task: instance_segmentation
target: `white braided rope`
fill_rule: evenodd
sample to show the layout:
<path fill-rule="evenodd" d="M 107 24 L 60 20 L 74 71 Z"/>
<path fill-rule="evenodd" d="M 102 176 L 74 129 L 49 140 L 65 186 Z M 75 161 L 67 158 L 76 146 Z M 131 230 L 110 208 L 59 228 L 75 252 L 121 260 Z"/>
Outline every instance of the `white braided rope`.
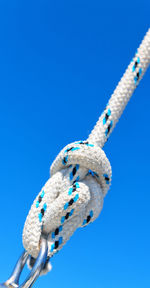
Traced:
<path fill-rule="evenodd" d="M 150 63 L 150 28 L 144 38 L 141 44 L 137 50 L 137 52 L 135 56 L 132 60 L 125 72 L 123 76 L 117 86 L 112 95 L 104 112 L 99 119 L 94 128 L 89 136 L 89 141 L 96 143 L 101 147 L 103 147 L 107 139 L 118 121 L 126 106 L 133 93 L 143 76 Z M 106 113 L 111 114 L 105 124 L 104 116 Z M 107 129 L 111 124 L 110 131 L 107 136 Z"/>
<path fill-rule="evenodd" d="M 39 252 L 39 245 L 42 232 L 48 235 L 49 257 L 53 256 L 56 252 L 60 250 L 78 227 L 85 226 L 96 219 L 102 210 L 104 198 L 111 184 L 111 166 L 105 154 L 101 148 L 109 136 L 116 124 L 129 100 L 150 63 L 150 31 L 149 29 L 136 54 L 111 97 L 107 106 L 90 135 L 87 141 L 81 141 L 67 145 L 59 154 L 51 166 L 51 177 L 46 183 L 36 198 L 30 210 L 25 223 L 23 233 L 23 244 L 25 248 L 32 257 L 36 258 Z M 48 265 L 45 272 L 51 268 Z"/>

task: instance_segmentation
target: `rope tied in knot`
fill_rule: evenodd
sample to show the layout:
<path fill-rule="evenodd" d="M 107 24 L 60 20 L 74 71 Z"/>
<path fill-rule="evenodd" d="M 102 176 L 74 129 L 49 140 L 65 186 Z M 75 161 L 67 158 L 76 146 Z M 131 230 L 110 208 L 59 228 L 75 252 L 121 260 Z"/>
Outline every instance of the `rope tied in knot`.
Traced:
<path fill-rule="evenodd" d="M 80 141 L 66 146 L 59 154 L 51 166 L 51 177 L 47 182 L 35 200 L 27 217 L 24 228 L 23 235 L 23 243 L 25 248 L 32 257 L 36 258 L 38 254 L 41 235 L 44 232 L 48 237 L 48 246 L 49 248 L 48 257 L 52 256 L 63 246 L 78 227 L 85 226 L 97 218 L 103 206 L 103 199 L 109 188 L 111 180 L 111 166 L 105 154 L 101 148 L 105 143 L 112 132 L 124 109 L 147 69 L 150 63 L 150 29 L 149 29 L 137 51 L 135 56 L 129 65 L 111 97 L 104 112 L 100 117 L 94 128 L 89 136 L 88 141 Z"/>
<path fill-rule="evenodd" d="M 92 222 L 97 218 L 101 211 L 103 206 L 103 200 L 110 186 L 112 173 L 110 164 L 103 150 L 95 144 L 92 144 L 87 141 L 80 141 L 68 145 L 61 151 L 54 161 L 50 169 L 51 177 L 46 183 L 36 198 L 27 217 L 24 228 L 23 235 L 23 243 L 25 248 L 32 257 L 36 258 L 39 252 L 39 245 L 42 232 L 43 233 L 48 235 L 48 245 L 49 249 L 48 256 L 51 257 L 66 243 L 78 227 L 85 226 Z"/>

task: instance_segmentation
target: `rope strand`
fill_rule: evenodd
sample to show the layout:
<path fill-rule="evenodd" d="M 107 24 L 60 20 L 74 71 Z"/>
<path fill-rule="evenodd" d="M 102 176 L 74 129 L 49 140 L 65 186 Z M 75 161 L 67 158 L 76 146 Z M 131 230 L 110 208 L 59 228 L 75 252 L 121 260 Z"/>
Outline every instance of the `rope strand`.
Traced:
<path fill-rule="evenodd" d="M 100 117 L 94 128 L 89 136 L 88 140 L 93 143 L 95 143 L 102 148 L 110 135 L 124 110 L 134 91 L 142 78 L 148 67 L 150 63 L 150 28 L 145 36 L 134 57 L 125 72 L 123 76 L 118 84 L 111 97 L 106 108 Z"/>

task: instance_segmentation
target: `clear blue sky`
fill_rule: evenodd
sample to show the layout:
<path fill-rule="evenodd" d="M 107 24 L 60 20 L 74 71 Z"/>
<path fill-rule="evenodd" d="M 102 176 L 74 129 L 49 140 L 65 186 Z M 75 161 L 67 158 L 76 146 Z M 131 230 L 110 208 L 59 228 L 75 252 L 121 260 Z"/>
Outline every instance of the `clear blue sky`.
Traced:
<path fill-rule="evenodd" d="M 100 115 L 116 85 L 132 57 L 149 26 L 150 1 L 128 1 L 51 1 L 45 0 L 27 1 L 16 1 L 0 0 L 0 132 L 0 161 L 1 205 L 0 213 L 1 217 L 0 226 L 0 281 L 6 280 L 22 250 L 22 231 L 25 219 L 33 200 L 49 176 L 49 167 L 56 155 L 64 145 L 76 140 L 85 139 Z M 149 172 L 150 154 L 149 117 L 150 95 L 150 69 L 135 92 L 124 114 L 105 147 L 106 152 L 111 162 L 113 170 L 113 177 L 112 186 L 105 200 L 104 207 L 99 219 L 85 229 L 77 231 L 65 247 L 52 260 L 53 270 L 47 276 L 40 278 L 34 287 L 75 288 L 99 288 L 150 287 L 150 201 Z"/>

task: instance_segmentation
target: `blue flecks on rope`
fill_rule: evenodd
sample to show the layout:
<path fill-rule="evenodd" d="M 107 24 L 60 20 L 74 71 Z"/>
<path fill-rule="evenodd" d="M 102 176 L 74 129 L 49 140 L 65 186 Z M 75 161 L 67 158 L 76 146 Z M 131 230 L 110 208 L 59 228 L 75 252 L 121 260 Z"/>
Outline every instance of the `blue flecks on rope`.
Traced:
<path fill-rule="evenodd" d="M 47 208 L 47 204 L 45 202 L 43 206 L 43 207 L 38 215 L 39 219 L 40 223 L 41 222 Z"/>
<path fill-rule="evenodd" d="M 40 203 L 41 203 L 42 200 L 45 194 L 44 190 L 42 190 L 42 192 L 40 196 L 39 196 L 37 201 L 36 204 L 36 208 L 38 208 Z"/>
<path fill-rule="evenodd" d="M 73 168 L 73 169 L 70 174 L 70 181 L 73 180 L 74 177 L 79 168 L 79 164 L 76 164 Z M 76 181 L 77 181 L 77 180 L 76 179 Z"/>
<path fill-rule="evenodd" d="M 65 210 L 79 199 L 79 194 L 76 194 L 74 198 L 70 199 L 71 200 L 64 205 L 64 210 Z M 69 188 L 68 195 L 72 195 L 72 193 L 74 193 L 78 187 L 79 189 L 80 187 L 78 182 L 76 182 L 72 185 L 73 186 Z M 58 227 L 57 227 L 54 232 L 52 232 L 51 236 L 53 239 L 63 230 L 63 226 L 62 225 Z M 66 215 L 61 218 L 61 224 L 63 224 L 69 217 L 73 215 L 74 211 L 74 210 L 73 208 L 70 212 L 66 213 Z M 40 220 L 42 220 L 42 216 L 40 212 L 39 216 Z"/>
<path fill-rule="evenodd" d="M 99 178 L 99 176 L 96 172 L 89 169 L 88 174 L 87 172 L 87 176 L 90 175 L 92 175 L 93 177 L 97 176 L 95 177 Z"/>
<path fill-rule="evenodd" d="M 76 195 L 73 200 L 75 201 L 73 202 L 77 202 L 77 201 L 79 198 L 79 194 L 76 194 Z"/>
<path fill-rule="evenodd" d="M 103 125 L 105 125 L 107 121 L 111 114 L 111 109 L 110 111 L 109 107 L 106 113 L 104 118 L 103 119 Z"/>
<path fill-rule="evenodd" d="M 77 178 L 73 181 L 72 185 L 73 184 L 80 180 L 80 177 L 78 175 Z"/>
<path fill-rule="evenodd" d="M 71 200 L 64 205 L 64 210 L 67 210 L 69 206 L 73 205 L 79 198 L 79 194 L 78 195 L 77 193 L 75 197 L 70 199 Z"/>
<path fill-rule="evenodd" d="M 42 214 L 40 212 L 38 216 L 39 217 L 39 221 L 42 222 Z"/>
<path fill-rule="evenodd" d="M 86 145 L 89 147 L 94 147 L 94 144 L 87 143 Z"/>
<path fill-rule="evenodd" d="M 68 211 L 64 217 L 63 215 L 61 219 L 61 223 L 62 225 L 65 221 L 66 220 L 73 215 L 74 211 L 74 209 L 72 209 L 69 213 Z"/>
<path fill-rule="evenodd" d="M 51 245 L 50 253 L 51 252 L 52 252 L 60 246 L 63 242 L 63 237 L 61 237 Z"/>
<path fill-rule="evenodd" d="M 110 134 L 111 129 L 113 126 L 113 121 L 111 119 L 111 121 L 107 128 L 105 132 L 105 135 L 108 136 L 109 132 Z"/>
<path fill-rule="evenodd" d="M 139 68 L 139 70 L 134 78 L 135 85 L 136 84 L 137 84 L 140 77 L 142 73 L 142 68 Z"/>
<path fill-rule="evenodd" d="M 67 202 L 64 206 L 64 210 L 67 210 L 68 206 L 69 208 L 69 203 Z"/>
<path fill-rule="evenodd" d="M 75 151 L 80 149 L 80 147 L 71 147 L 69 148 L 64 151 L 64 154 L 69 152 L 70 151 Z M 68 163 L 68 157 L 70 156 L 66 155 L 66 157 L 65 155 L 62 161 L 62 164 L 65 165 Z"/>
<path fill-rule="evenodd" d="M 138 56 L 136 61 L 135 61 L 133 66 L 132 67 L 132 71 L 133 73 L 140 62 L 140 58 Z"/>
<path fill-rule="evenodd" d="M 69 188 L 68 195 L 70 195 L 74 192 L 75 192 L 77 188 L 81 188 L 80 187 L 78 182 L 76 182 L 72 185 L 73 186 Z"/>
<path fill-rule="evenodd" d="M 64 153 L 68 153 L 70 151 L 75 151 L 80 149 L 80 147 L 73 147 L 66 149 Z"/>
<path fill-rule="evenodd" d="M 109 118 L 110 118 L 111 114 L 111 112 L 110 108 L 106 108 L 105 111 L 107 111 L 105 114 L 104 118 L 103 119 L 103 125 L 105 125 L 107 123 Z M 111 129 L 113 125 L 113 120 L 111 120 L 108 126 L 105 131 L 105 136 L 107 137 L 110 132 Z"/>
<path fill-rule="evenodd" d="M 107 174 L 103 174 L 104 177 L 107 185 L 108 184 L 110 183 L 110 179 L 108 175 Z"/>
<path fill-rule="evenodd" d="M 134 63 L 132 67 L 132 72 L 136 72 L 136 74 L 134 78 L 134 82 L 136 86 L 137 85 L 140 77 L 142 73 L 142 69 L 140 66 L 139 68 L 140 60 L 139 56 L 137 56 L 135 62 L 133 59 Z"/>
<path fill-rule="evenodd" d="M 92 209 L 86 219 L 85 218 L 82 225 L 85 225 L 89 223 L 93 216 L 94 214 Z"/>
<path fill-rule="evenodd" d="M 64 157 L 62 161 L 62 164 L 65 165 L 67 164 L 68 160 L 68 155 Z"/>
<path fill-rule="evenodd" d="M 91 144 L 87 141 L 80 141 L 75 143 L 76 144 L 85 145 L 90 147 L 94 147 L 94 144 Z"/>
<path fill-rule="evenodd" d="M 63 226 L 62 225 L 60 226 L 57 228 L 56 228 L 54 232 L 53 231 L 51 235 L 53 239 L 63 230 Z"/>

